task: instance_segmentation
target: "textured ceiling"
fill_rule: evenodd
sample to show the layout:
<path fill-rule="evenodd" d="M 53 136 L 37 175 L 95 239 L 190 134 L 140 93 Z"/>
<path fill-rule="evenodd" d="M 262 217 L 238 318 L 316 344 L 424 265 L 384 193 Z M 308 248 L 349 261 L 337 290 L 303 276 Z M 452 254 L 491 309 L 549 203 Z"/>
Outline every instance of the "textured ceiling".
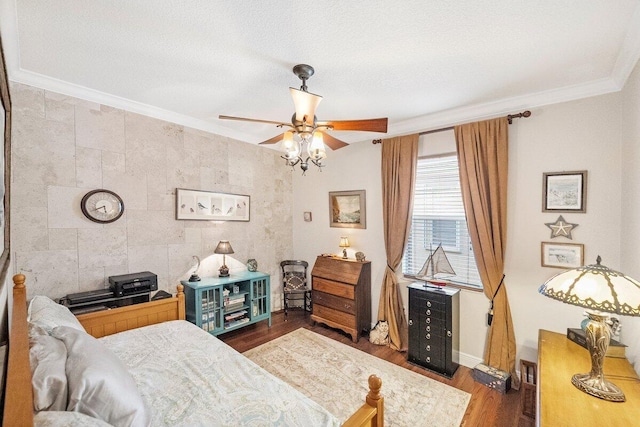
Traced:
<path fill-rule="evenodd" d="M 0 24 L 10 79 L 162 118 L 255 143 L 280 133 L 273 125 L 223 121 L 216 118 L 221 114 L 288 122 L 294 110 L 288 87 L 300 87 L 300 82 L 290 69 L 297 63 L 308 63 L 317 70 L 308 83 L 309 91 L 325 97 L 316 112 L 319 121 L 389 117 L 389 135 L 408 133 L 620 89 L 640 55 L 640 0 L 583 1 L 478 0 L 446 1 L 327 1 L 297 2 L 278 0 L 261 1 L 161 0 L 0 0 Z M 351 142 L 379 136 L 360 132 L 334 132 L 335 136 Z"/>

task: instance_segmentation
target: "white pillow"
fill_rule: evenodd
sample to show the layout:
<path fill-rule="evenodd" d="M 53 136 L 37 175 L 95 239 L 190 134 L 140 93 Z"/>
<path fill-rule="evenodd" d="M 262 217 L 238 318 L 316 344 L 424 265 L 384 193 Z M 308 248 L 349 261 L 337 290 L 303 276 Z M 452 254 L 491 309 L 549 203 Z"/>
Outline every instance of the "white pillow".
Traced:
<path fill-rule="evenodd" d="M 67 380 L 65 369 L 67 355 L 67 351 L 63 342 L 53 337 L 46 335 L 37 335 L 30 338 L 30 361 L 32 377 L 33 401 L 34 411 L 62 411 L 66 410 L 67 404 Z"/>
<path fill-rule="evenodd" d="M 110 424 L 98 419 L 77 412 L 63 411 L 43 411 L 35 415 L 34 420 L 34 427 L 104 427 L 110 427 Z"/>
<path fill-rule="evenodd" d="M 42 327 L 50 334 L 52 329 L 58 326 L 66 326 L 77 329 L 84 332 L 85 330 L 78 320 L 68 308 L 56 302 L 45 296 L 36 296 L 29 302 L 28 313 L 28 321 Z"/>
<path fill-rule="evenodd" d="M 133 379 L 120 359 L 99 341 L 85 332 L 65 326 L 58 326 L 52 330 L 52 336 L 63 341 L 67 349 L 66 373 L 68 384 L 68 399 L 67 410 L 80 412 L 107 422 L 115 426 L 149 426 L 151 419 L 151 414 Z"/>

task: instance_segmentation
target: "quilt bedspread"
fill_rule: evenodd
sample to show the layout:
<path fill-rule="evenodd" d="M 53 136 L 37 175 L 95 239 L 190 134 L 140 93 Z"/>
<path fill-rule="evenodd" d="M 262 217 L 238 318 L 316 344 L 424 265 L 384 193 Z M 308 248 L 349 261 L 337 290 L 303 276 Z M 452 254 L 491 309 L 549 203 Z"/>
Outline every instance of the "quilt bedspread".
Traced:
<path fill-rule="evenodd" d="M 123 361 L 131 373 L 143 397 L 153 409 L 152 426 L 337 426 L 341 423 L 330 413 L 295 389 L 269 373 L 218 339 L 188 322 L 180 320 L 139 328 L 99 339 Z"/>

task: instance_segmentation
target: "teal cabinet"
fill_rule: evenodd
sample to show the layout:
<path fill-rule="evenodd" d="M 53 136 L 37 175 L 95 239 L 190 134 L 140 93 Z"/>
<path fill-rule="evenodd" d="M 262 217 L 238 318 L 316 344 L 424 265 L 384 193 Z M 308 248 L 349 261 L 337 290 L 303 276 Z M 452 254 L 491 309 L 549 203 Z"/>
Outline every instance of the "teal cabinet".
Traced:
<path fill-rule="evenodd" d="M 264 320 L 271 326 L 270 288 L 270 276 L 264 273 L 247 271 L 222 278 L 216 277 L 205 277 L 199 282 L 181 281 L 184 286 L 186 309 L 186 319 L 211 334 L 216 335 Z"/>

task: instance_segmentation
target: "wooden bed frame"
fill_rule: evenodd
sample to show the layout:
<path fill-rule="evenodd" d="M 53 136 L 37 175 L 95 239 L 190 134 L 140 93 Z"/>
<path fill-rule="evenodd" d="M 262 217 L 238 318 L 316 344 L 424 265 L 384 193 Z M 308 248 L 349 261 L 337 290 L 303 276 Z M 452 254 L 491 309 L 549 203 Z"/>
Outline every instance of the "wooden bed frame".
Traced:
<path fill-rule="evenodd" d="M 5 425 L 33 426 L 33 397 L 31 383 L 31 372 L 29 360 L 29 348 L 25 275 L 19 274 L 13 277 L 14 284 L 9 343 L 9 350 L 3 418 Z M 79 315 L 77 317 L 80 322 L 91 335 L 100 337 L 144 326 L 171 320 L 185 319 L 185 308 L 183 286 L 178 284 L 176 297 L 158 300 L 114 309 Z M 347 427 L 384 427 L 384 398 L 379 394 L 382 382 L 377 376 L 371 375 L 368 380 L 369 390 L 364 403 L 342 426 Z"/>

